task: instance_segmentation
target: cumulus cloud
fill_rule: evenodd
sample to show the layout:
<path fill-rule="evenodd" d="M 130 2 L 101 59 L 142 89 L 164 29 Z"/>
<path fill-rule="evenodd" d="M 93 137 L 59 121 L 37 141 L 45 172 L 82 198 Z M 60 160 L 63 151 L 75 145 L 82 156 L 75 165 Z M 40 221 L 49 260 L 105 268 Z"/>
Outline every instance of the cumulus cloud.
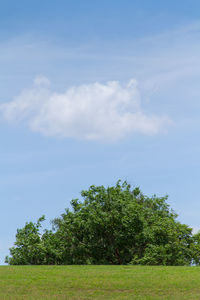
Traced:
<path fill-rule="evenodd" d="M 109 141 L 116 140 L 132 133 L 150 134 L 156 134 L 169 122 L 168 118 L 145 114 L 141 108 L 139 91 L 137 81 L 133 79 L 129 81 L 127 85 L 122 85 L 116 81 L 111 81 L 104 84 L 96 82 L 91 84 L 68 88 L 64 93 L 58 93 L 50 91 L 50 82 L 46 77 L 40 76 L 35 79 L 34 84 L 32 88 L 23 90 L 14 100 L 0 105 L 0 111 L 4 119 L 8 121 L 21 122 L 27 125 L 31 130 L 42 133 L 47 136 L 51 136 L 89 140 L 107 140 Z"/>

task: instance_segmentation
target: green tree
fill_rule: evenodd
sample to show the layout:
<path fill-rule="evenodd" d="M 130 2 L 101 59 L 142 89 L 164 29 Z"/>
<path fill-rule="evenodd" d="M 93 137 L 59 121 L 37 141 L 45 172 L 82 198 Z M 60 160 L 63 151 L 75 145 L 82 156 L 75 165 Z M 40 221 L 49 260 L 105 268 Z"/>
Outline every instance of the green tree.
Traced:
<path fill-rule="evenodd" d="M 138 264 L 161 265 L 188 265 L 195 261 L 197 264 L 200 260 L 198 255 L 200 237 L 193 238 L 192 233 L 192 229 L 187 226 L 177 221 L 177 215 L 169 206 L 166 202 L 167 197 L 148 197 L 143 195 L 138 187 L 133 189 L 126 181 L 122 183 L 118 181 L 115 186 L 105 188 L 104 186 L 92 186 L 87 190 L 81 192 L 82 200 L 74 199 L 71 202 L 71 209 L 67 209 L 60 217 L 53 220 L 53 227 L 51 231 L 45 230 L 43 234 L 39 234 L 42 218 L 36 223 L 26 223 L 25 227 L 17 231 L 15 246 L 10 249 L 11 257 L 7 257 L 6 260 L 9 264 Z"/>
<path fill-rule="evenodd" d="M 26 223 L 24 228 L 20 229 L 17 230 L 15 246 L 11 248 L 10 249 L 10 253 L 12 257 L 6 257 L 6 258 L 5 262 L 16 265 L 33 264 L 41 264 L 44 254 L 43 248 L 41 243 L 41 239 L 40 235 L 39 230 L 41 226 L 41 222 L 44 221 L 45 217 L 43 216 L 39 219 L 38 219 L 37 223 Z"/>
<path fill-rule="evenodd" d="M 29 222 L 25 224 L 24 228 L 17 230 L 16 239 L 15 245 L 10 250 L 11 257 L 6 256 L 5 262 L 11 265 L 26 265 L 31 264 L 29 265 L 57 264 L 61 263 L 59 257 L 59 247 L 57 247 L 57 242 L 55 236 L 52 231 L 46 229 L 42 235 L 40 232 L 41 226 L 41 222 L 45 220 L 44 216 L 40 217 L 36 223 Z"/>
<path fill-rule="evenodd" d="M 193 258 L 192 263 L 196 265 L 200 265 L 200 231 L 197 232 L 197 233 L 193 235 L 193 242 L 191 248 L 192 246 L 192 250 Z"/>
<path fill-rule="evenodd" d="M 169 265 L 189 265 L 192 260 L 192 253 L 191 246 L 193 242 L 192 237 L 192 229 L 186 225 L 180 224 L 177 220 L 177 215 L 169 206 L 166 202 L 167 197 L 147 197 L 142 194 L 139 188 L 132 189 L 129 184 L 118 181 L 115 186 L 106 188 L 103 186 L 91 186 L 88 191 L 82 191 L 83 202 L 76 199 L 71 201 L 72 212 L 68 208 L 60 218 L 54 220 L 54 224 L 58 238 L 63 241 L 62 250 L 63 256 L 62 260 L 64 264 L 126 264 L 130 263 L 134 264 Z"/>

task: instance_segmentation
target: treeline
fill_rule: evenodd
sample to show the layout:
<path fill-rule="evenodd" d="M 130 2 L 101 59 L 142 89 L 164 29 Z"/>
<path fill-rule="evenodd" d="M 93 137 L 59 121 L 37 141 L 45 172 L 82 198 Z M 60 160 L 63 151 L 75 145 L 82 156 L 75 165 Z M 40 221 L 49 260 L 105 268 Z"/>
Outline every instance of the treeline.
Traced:
<path fill-rule="evenodd" d="M 177 219 L 177 215 L 169 206 L 166 201 L 168 197 L 148 197 L 142 194 L 139 188 L 133 188 L 125 182 L 118 181 L 115 186 L 106 188 L 103 186 L 92 186 L 87 190 L 81 192 L 82 200 L 74 199 L 71 202 L 71 209 L 66 209 L 64 213 L 58 218 L 54 219 L 52 223 L 52 230 L 44 230 L 41 234 L 41 223 L 46 218 L 42 217 L 35 223 L 30 222 L 25 224 L 24 228 L 17 230 L 15 245 L 10 250 L 10 256 L 6 257 L 5 262 L 11 265 L 46 265 L 57 264 L 61 265 L 70 264 L 115 264 L 168 265 L 183 265 L 200 264 L 200 233 L 192 235 L 192 228 L 180 223 Z"/>

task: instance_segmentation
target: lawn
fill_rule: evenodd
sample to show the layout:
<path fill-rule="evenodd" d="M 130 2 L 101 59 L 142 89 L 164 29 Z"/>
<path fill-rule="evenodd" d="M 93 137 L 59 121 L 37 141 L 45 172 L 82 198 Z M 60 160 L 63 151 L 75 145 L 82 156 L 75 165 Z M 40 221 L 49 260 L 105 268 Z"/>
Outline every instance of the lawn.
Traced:
<path fill-rule="evenodd" d="M 188 299 L 200 299 L 200 267 L 162 267 L 140 266 L 0 266 L 0 299 Z"/>

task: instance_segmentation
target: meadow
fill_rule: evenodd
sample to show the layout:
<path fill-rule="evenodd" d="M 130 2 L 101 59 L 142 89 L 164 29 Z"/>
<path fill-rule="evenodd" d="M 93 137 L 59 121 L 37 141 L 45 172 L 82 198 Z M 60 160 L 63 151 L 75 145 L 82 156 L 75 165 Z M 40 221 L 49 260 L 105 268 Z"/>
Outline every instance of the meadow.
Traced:
<path fill-rule="evenodd" d="M 0 299 L 200 299 L 200 267 L 175 267 L 153 266 L 91 266 L 0 266 Z"/>

